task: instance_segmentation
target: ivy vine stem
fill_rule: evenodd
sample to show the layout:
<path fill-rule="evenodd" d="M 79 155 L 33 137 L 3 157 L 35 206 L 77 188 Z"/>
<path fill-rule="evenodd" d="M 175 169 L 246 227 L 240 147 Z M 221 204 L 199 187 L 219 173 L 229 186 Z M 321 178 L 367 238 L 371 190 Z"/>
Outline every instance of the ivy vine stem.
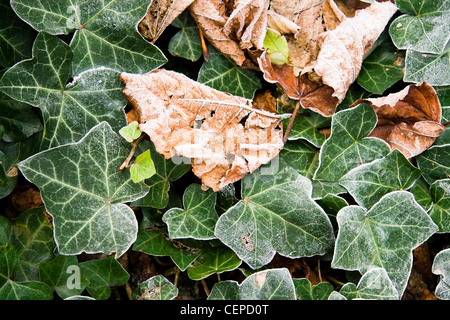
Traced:
<path fill-rule="evenodd" d="M 290 118 L 290 120 L 285 132 L 285 134 L 283 138 L 283 143 L 286 143 L 287 141 L 295 119 L 299 109 L 300 105 L 300 101 L 297 101 L 295 108 Z"/>
<path fill-rule="evenodd" d="M 139 144 L 144 138 L 145 136 L 143 133 L 138 139 L 131 143 L 132 149 L 131 149 L 129 154 L 125 160 L 120 167 L 120 170 L 122 170 L 125 168 L 126 168 L 130 167 L 129 163 L 134 155 Z"/>

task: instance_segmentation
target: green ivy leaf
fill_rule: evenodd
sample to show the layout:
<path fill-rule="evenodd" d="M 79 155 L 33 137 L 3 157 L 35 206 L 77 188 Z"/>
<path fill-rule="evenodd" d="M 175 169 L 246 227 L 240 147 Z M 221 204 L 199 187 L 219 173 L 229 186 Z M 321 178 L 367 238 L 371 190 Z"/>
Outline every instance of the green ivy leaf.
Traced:
<path fill-rule="evenodd" d="M 388 155 L 384 158 L 376 160 L 370 163 L 362 165 L 353 169 L 341 178 L 340 182 L 349 192 L 358 203 L 365 208 L 369 208 L 381 199 L 381 197 L 390 192 L 400 190 L 408 190 L 421 175 L 421 171 L 412 165 L 399 150 L 395 149 Z"/>
<path fill-rule="evenodd" d="M 228 280 L 224 281 L 216 282 L 213 287 L 207 299 L 208 300 L 239 300 L 239 285 L 236 281 L 232 280 Z"/>
<path fill-rule="evenodd" d="M 230 271 L 235 269 L 241 265 L 241 261 L 232 250 L 225 246 L 221 245 L 220 246 L 212 247 L 204 250 L 196 260 L 192 264 L 187 270 L 188 275 L 190 279 L 195 280 L 200 280 L 205 278 L 213 274 L 218 274 L 223 272 Z"/>
<path fill-rule="evenodd" d="M 241 186 L 242 199 L 219 218 L 215 230 L 215 235 L 225 244 L 235 251 L 239 258 L 245 261 L 251 268 L 256 269 L 270 262 L 276 252 L 292 258 L 324 254 L 331 249 L 334 241 L 334 236 L 331 224 L 324 211 L 311 198 L 312 187 L 310 180 L 300 175 L 293 168 L 285 167 L 274 175 L 262 175 L 260 169 L 242 179 Z"/>
<path fill-rule="evenodd" d="M 168 280 L 164 276 L 160 275 L 156 275 L 141 283 L 133 290 L 132 295 L 133 300 L 171 300 L 175 298 L 178 294 L 178 289 Z"/>
<path fill-rule="evenodd" d="M 450 179 L 444 179 L 442 180 L 438 180 L 433 183 L 430 188 L 430 194 L 433 201 L 433 205 L 431 211 L 429 212 L 430 216 L 435 223 L 439 228 L 439 232 L 443 233 L 446 232 L 450 232 Z"/>
<path fill-rule="evenodd" d="M 190 15 L 188 11 L 183 11 L 171 24 L 176 27 L 182 29 L 173 36 L 169 42 L 168 46 L 168 50 L 170 54 L 176 57 L 181 57 L 191 61 L 197 61 L 202 55 L 202 50 L 200 36 L 199 31 L 197 25 Z"/>
<path fill-rule="evenodd" d="M 167 60 L 158 48 L 145 40 L 137 31 L 137 24 L 145 14 L 149 5 L 147 1 L 133 0 L 126 1 L 112 0 L 106 4 L 102 1 L 93 2 L 86 0 L 63 0 L 56 3 L 52 0 L 12 0 L 11 4 L 16 13 L 24 20 L 39 31 L 44 31 L 55 35 L 75 32 L 70 44 L 74 56 L 73 67 L 74 73 L 77 74 L 94 67 L 102 66 L 117 70 L 119 72 L 144 73 L 163 65 Z"/>
<path fill-rule="evenodd" d="M 436 87 L 434 88 L 436 92 L 438 95 L 441 106 L 442 112 L 442 123 L 444 123 L 450 121 L 450 86 L 443 86 L 441 87 Z"/>
<path fill-rule="evenodd" d="M 404 81 L 417 83 L 426 82 L 430 85 L 435 86 L 441 86 L 450 85 L 450 68 L 448 68 L 450 56 L 450 47 L 440 54 L 427 54 L 416 51 L 410 50 L 407 51 L 406 60 L 406 66 L 404 78 Z"/>
<path fill-rule="evenodd" d="M 16 100 L 36 106 L 41 109 L 44 121 L 45 132 L 41 148 L 45 149 L 81 139 L 88 130 L 102 121 L 108 121 L 115 130 L 122 128 L 126 123 L 123 109 L 127 103 L 122 94 L 123 86 L 118 78 L 118 73 L 108 68 L 91 69 L 75 77 L 71 83 L 67 83 L 72 74 L 71 62 L 72 54 L 68 46 L 55 36 L 44 33 L 39 33 L 33 47 L 33 59 L 22 61 L 9 69 L 0 80 L 0 90 Z"/>
<path fill-rule="evenodd" d="M 432 53 L 441 53 L 450 38 L 450 27 L 448 23 L 450 16 L 450 1 L 446 0 L 439 1 L 431 0 L 396 0 L 397 7 L 405 14 L 395 19 L 390 25 L 389 32 L 395 45 L 401 49 L 411 49 L 416 51 Z"/>
<path fill-rule="evenodd" d="M 419 204 L 423 207 L 425 211 L 428 211 L 432 207 L 433 201 L 430 194 L 429 187 L 429 186 L 423 178 L 419 178 L 414 184 L 411 188 L 410 191 L 414 196 L 414 197 Z"/>
<path fill-rule="evenodd" d="M 383 141 L 377 138 L 367 137 L 375 127 L 377 122 L 377 117 L 373 109 L 368 104 L 360 104 L 353 108 L 341 111 L 335 114 L 332 119 L 331 130 L 331 135 L 324 143 L 320 151 L 320 163 L 314 177 L 315 180 L 337 181 L 344 175 L 352 169 L 357 167 L 362 164 L 367 163 L 385 156 L 389 153 L 390 149 L 389 145 Z"/>
<path fill-rule="evenodd" d="M 115 252 L 117 256 L 121 256 L 135 240 L 137 231 L 137 221 L 131 208 L 123 203 L 135 200 L 145 195 L 149 191 L 142 183 L 138 184 L 133 183 L 128 172 L 122 172 L 119 168 L 129 152 L 118 135 L 114 133 L 108 123 L 102 122 L 96 126 L 79 142 L 62 146 L 41 152 L 19 163 L 19 168 L 27 179 L 40 188 L 43 201 L 47 210 L 53 217 L 55 239 L 60 253 L 68 255 L 73 254 L 78 254 L 84 251 L 88 253 L 102 252 L 107 253 Z"/>
<path fill-rule="evenodd" d="M 289 139 L 285 144 L 279 155 L 281 161 L 294 169 L 300 174 L 308 178 L 312 178 L 317 168 L 318 164 L 319 150 L 312 145 L 302 140 L 289 141 Z"/>
<path fill-rule="evenodd" d="M 450 300 L 450 249 L 446 249 L 441 251 L 435 256 L 432 267 L 432 272 L 435 274 L 440 276 L 440 280 L 435 290 L 435 294 L 438 299 L 446 300 Z"/>
<path fill-rule="evenodd" d="M 254 92 L 262 87 L 261 83 L 257 74 L 255 71 L 241 68 L 233 61 L 222 54 L 211 46 L 208 46 L 209 56 L 209 61 L 205 61 L 200 69 L 198 76 L 197 81 L 220 91 L 226 92 L 249 99 L 253 99 Z"/>
<path fill-rule="evenodd" d="M 171 208 L 163 215 L 163 220 L 168 226 L 169 236 L 171 239 L 184 238 L 191 238 L 201 240 L 214 239 L 214 228 L 218 218 L 218 216 L 215 210 L 216 198 L 216 193 L 211 190 L 203 191 L 200 184 L 191 184 L 186 189 L 183 196 L 184 209 L 178 208 Z"/>
<path fill-rule="evenodd" d="M 119 262 L 110 256 L 101 260 L 90 260 L 79 264 L 82 274 L 88 281 L 86 288 L 89 293 L 97 300 L 105 300 L 109 298 L 111 293 L 110 287 L 120 286 L 126 283 L 130 276 L 123 268 Z"/>
<path fill-rule="evenodd" d="M 268 28 L 267 29 L 263 44 L 264 49 L 266 49 L 269 60 L 273 63 L 277 65 L 289 64 L 289 50 L 287 41 L 285 37 L 281 35 L 278 31 Z"/>
<path fill-rule="evenodd" d="M 133 164 L 130 169 L 131 179 L 136 183 L 149 178 L 155 174 L 156 170 L 153 162 L 151 156 L 150 149 L 144 152 L 137 156 Z"/>
<path fill-rule="evenodd" d="M 395 191 L 386 195 L 368 211 L 358 206 L 347 206 L 340 210 L 337 216 L 337 220 L 339 227 L 332 263 L 332 268 L 341 268 L 347 270 L 359 270 L 363 272 L 375 267 L 384 267 L 400 296 L 405 290 L 412 266 L 412 250 L 428 239 L 438 229 L 429 216 L 416 202 L 412 194 L 406 191 Z"/>
<path fill-rule="evenodd" d="M 334 289 L 330 283 L 326 282 L 321 282 L 313 286 L 307 278 L 299 278 L 297 279 L 293 279 L 294 284 L 295 288 L 296 296 L 299 300 L 326 300 Z"/>
<path fill-rule="evenodd" d="M 361 278 L 357 285 L 350 283 L 345 284 L 340 290 L 339 293 L 344 296 L 348 300 L 360 299 L 371 300 L 398 300 L 399 298 L 398 293 L 394 285 L 390 279 L 385 269 L 381 268 L 373 268 L 365 273 Z"/>
<path fill-rule="evenodd" d="M 418 166 L 422 173 L 423 177 L 430 185 L 437 180 L 445 179 L 449 177 L 450 173 L 450 144 L 443 145 L 433 146 L 425 151 L 421 154 L 416 157 Z"/>
<path fill-rule="evenodd" d="M 135 139 L 139 138 L 142 133 L 138 128 L 139 124 L 137 121 L 136 121 L 131 122 L 131 123 L 119 130 L 119 134 L 128 142 L 130 143 L 134 141 Z"/>

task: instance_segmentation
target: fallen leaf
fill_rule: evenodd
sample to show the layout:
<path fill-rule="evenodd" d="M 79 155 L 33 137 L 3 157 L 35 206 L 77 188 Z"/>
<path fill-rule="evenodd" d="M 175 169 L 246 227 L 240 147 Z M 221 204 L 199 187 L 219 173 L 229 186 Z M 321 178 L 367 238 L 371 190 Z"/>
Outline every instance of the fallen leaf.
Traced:
<path fill-rule="evenodd" d="M 204 185 L 217 191 L 226 185 L 237 181 L 263 164 L 267 163 L 278 154 L 283 145 L 282 126 L 281 121 L 283 116 L 274 113 L 276 100 L 266 96 L 256 97 L 253 101 L 216 90 L 190 79 L 181 73 L 159 69 L 145 74 L 136 74 L 122 73 L 120 79 L 126 84 L 124 94 L 138 112 L 140 120 L 139 129 L 149 135 L 155 146 L 156 150 L 168 159 L 174 156 L 188 157 L 193 167 L 193 171 L 202 181 Z"/>
<path fill-rule="evenodd" d="M 285 35 L 289 49 L 289 64 L 278 66 L 272 65 L 265 51 L 258 59 L 259 68 L 263 71 L 265 80 L 272 83 L 277 83 L 288 95 L 291 99 L 300 100 L 303 107 L 310 109 L 326 117 L 330 117 L 335 113 L 337 105 L 343 100 L 350 86 L 359 74 L 364 56 L 370 49 L 397 9 L 395 5 L 389 1 L 380 3 L 375 1 L 371 4 L 354 1 L 345 2 L 346 6 L 339 1 L 329 0 L 325 1 L 301 0 L 288 2 L 281 0 L 273 0 L 269 9 L 289 19 L 301 28 L 295 34 Z"/>
<path fill-rule="evenodd" d="M 151 3 L 148 9 L 146 14 L 140 22 L 139 21 L 138 28 L 139 32 L 146 38 L 153 42 L 155 42 L 167 27 L 195 0 L 156 0 Z"/>
<path fill-rule="evenodd" d="M 195 0 L 189 7 L 192 16 L 203 33 L 210 43 L 219 51 L 236 62 L 241 67 L 247 58 L 245 53 L 249 49 L 262 49 L 267 25 L 267 9 L 269 5 L 269 0 L 237 0 L 233 1 L 215 0 Z"/>
<path fill-rule="evenodd" d="M 441 106 L 436 92 L 433 87 L 424 82 L 420 85 L 409 85 L 402 90 L 396 93 L 392 93 L 384 97 L 374 98 L 360 99 L 354 102 L 352 106 L 365 102 L 372 106 L 378 117 L 378 123 L 376 127 L 369 136 L 380 138 L 390 144 L 391 150 L 396 149 L 400 151 L 408 158 L 414 157 L 426 150 L 433 144 L 435 140 L 445 128 L 441 123 Z"/>

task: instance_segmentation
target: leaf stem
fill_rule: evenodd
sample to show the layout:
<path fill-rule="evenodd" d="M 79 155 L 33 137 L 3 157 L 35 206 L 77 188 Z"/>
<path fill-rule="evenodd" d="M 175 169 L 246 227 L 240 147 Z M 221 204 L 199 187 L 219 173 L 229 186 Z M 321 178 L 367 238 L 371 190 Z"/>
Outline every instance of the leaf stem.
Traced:
<path fill-rule="evenodd" d="M 198 27 L 200 38 L 203 55 L 205 61 L 208 62 L 210 57 L 209 54 L 208 50 L 204 37 L 204 35 L 200 27 Z"/>
<path fill-rule="evenodd" d="M 290 121 L 286 129 L 285 136 L 284 134 L 283 142 L 286 143 L 286 141 L 287 141 L 295 119 L 300 106 L 300 101 L 297 101 L 295 108 L 290 118 Z"/>
<path fill-rule="evenodd" d="M 203 279 L 202 278 L 201 282 L 204 290 L 207 296 L 211 295 L 210 294 L 210 291 L 205 280 Z"/>
<path fill-rule="evenodd" d="M 131 143 L 132 149 L 131 149 L 129 154 L 125 160 L 120 167 L 120 170 L 122 170 L 125 168 L 126 168 L 130 167 L 129 163 L 134 155 L 139 144 L 142 141 L 145 136 L 146 135 L 142 134 L 141 135 L 138 139 Z"/>

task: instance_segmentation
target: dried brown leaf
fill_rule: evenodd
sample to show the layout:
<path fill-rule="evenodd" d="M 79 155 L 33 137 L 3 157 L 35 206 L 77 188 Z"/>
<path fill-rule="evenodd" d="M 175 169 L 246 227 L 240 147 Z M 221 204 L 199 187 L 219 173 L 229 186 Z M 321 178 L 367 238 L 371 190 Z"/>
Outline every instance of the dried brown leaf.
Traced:
<path fill-rule="evenodd" d="M 216 191 L 254 171 L 262 164 L 267 163 L 278 154 L 283 146 L 281 122 L 281 116 L 275 113 L 276 100 L 266 93 L 256 97 L 253 101 L 216 90 L 192 80 L 180 73 L 161 69 L 145 74 L 133 74 L 123 73 L 120 78 L 126 85 L 123 93 L 139 113 L 139 128 L 149 136 L 155 145 L 156 150 L 168 159 L 174 156 L 182 156 L 190 159 L 195 174 L 202 180 L 203 184 Z"/>
<path fill-rule="evenodd" d="M 148 9 L 146 14 L 143 19 L 139 22 L 138 28 L 141 34 L 146 38 L 153 42 L 155 42 L 166 28 L 195 0 L 156 0 L 151 3 Z"/>
<path fill-rule="evenodd" d="M 378 124 L 375 128 L 370 135 L 384 140 L 390 145 L 391 149 L 398 149 L 408 158 L 414 157 L 427 149 L 433 144 L 435 140 L 445 128 L 441 123 L 441 106 L 437 95 L 433 87 L 423 82 L 421 85 L 409 85 L 399 92 L 391 94 L 385 97 L 364 99 L 356 100 L 353 106 L 363 102 L 372 106 L 378 117 Z"/>

